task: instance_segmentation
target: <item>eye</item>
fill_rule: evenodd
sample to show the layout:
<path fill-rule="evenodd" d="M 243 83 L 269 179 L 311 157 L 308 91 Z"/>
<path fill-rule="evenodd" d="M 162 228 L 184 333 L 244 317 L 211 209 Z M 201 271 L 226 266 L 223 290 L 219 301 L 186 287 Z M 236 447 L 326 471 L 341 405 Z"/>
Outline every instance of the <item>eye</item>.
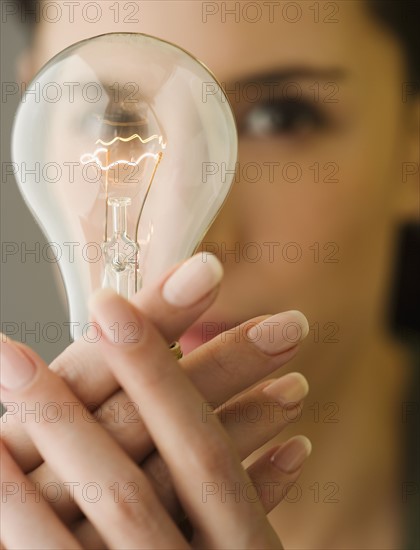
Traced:
<path fill-rule="evenodd" d="M 261 103 L 252 108 L 244 117 L 241 127 L 241 131 L 249 135 L 256 136 L 263 136 L 285 134 L 297 135 L 324 128 L 327 124 L 324 114 L 315 106 L 306 101 L 301 100 L 297 101 L 281 100 Z"/>

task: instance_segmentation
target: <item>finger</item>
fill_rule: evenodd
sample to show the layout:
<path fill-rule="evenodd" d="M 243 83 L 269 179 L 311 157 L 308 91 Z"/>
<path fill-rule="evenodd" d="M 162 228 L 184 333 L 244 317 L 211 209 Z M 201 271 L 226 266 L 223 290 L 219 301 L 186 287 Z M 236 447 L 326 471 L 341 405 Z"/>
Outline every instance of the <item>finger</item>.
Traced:
<path fill-rule="evenodd" d="M 221 422 L 237 450 L 241 461 L 281 432 L 288 423 L 295 422 L 301 417 L 301 401 L 308 393 L 308 383 L 300 373 L 290 373 L 278 379 L 266 381 L 249 391 L 223 405 L 214 411 L 210 403 L 202 403 L 202 421 L 207 422 L 209 414 L 216 414 Z M 154 453 L 144 461 L 146 455 L 151 452 L 150 437 L 138 412 L 138 406 L 133 402 L 128 401 L 124 402 L 116 399 L 124 395 L 121 391 L 107 410 L 100 409 L 99 420 L 114 438 L 138 464 L 143 461 L 142 467 L 151 482 L 156 493 L 170 515 L 177 521 L 180 514 L 180 507 L 172 483 L 170 473 L 158 453 Z M 67 523 L 73 522 L 81 517 L 81 512 L 70 498 L 55 499 L 53 493 L 51 505 L 58 515 Z M 43 464 L 28 476 L 34 483 L 41 487 L 54 483 L 64 495 L 68 490 L 53 473 L 47 463 Z"/>
<path fill-rule="evenodd" d="M 34 485 L 27 479 L 14 460 L 3 443 L 1 441 L 1 456 L 0 465 L 2 485 L 2 518 L 1 541 L 5 548 L 27 548 L 45 550 L 49 549 L 54 550 L 58 548 L 75 549 L 80 549 L 81 547 L 75 538 L 61 522 L 45 501 L 38 494 Z"/>
<path fill-rule="evenodd" d="M 203 481 L 211 480 L 217 483 L 245 484 L 249 479 L 226 433 L 214 415 L 204 424 L 201 419 L 202 397 L 165 346 L 161 336 L 146 318 L 142 318 L 133 306 L 111 291 L 105 290 L 95 295 L 91 303 L 93 317 L 100 324 L 104 337 L 100 343 L 105 359 L 124 389 L 139 406 L 141 416 L 172 476 L 175 489 L 185 511 L 193 524 L 200 532 L 205 545 L 210 547 L 239 545 L 252 543 L 273 548 L 278 545 L 278 538 L 266 519 L 262 506 L 255 502 L 226 502 L 223 507 L 215 499 L 211 499 L 204 505 L 201 495 Z M 120 339 L 114 343 L 111 328 L 116 321 L 121 326 L 136 326 L 140 336 L 129 343 Z M 177 280 L 179 294 L 188 290 L 184 287 L 185 279 Z M 185 442 L 181 452 L 173 452 L 181 446 L 180 441 Z"/>
<path fill-rule="evenodd" d="M 35 419 L 29 418 L 24 426 L 39 451 L 58 477 L 72 485 L 75 502 L 100 533 L 107 545 L 112 548 L 165 547 L 184 548 L 188 546 L 170 517 L 166 514 L 145 475 L 117 444 L 83 407 L 62 379 L 49 370 L 43 362 L 33 352 L 28 356 L 10 342 L 2 344 L 2 396 L 11 397 L 18 402 L 24 402 L 33 409 L 44 408 L 52 403 L 54 418 L 41 416 Z M 94 490 L 94 497 L 88 495 L 87 488 Z M 127 489 L 131 498 L 127 501 Z"/>
<path fill-rule="evenodd" d="M 103 540 L 98 532 L 90 522 L 84 519 L 81 520 L 72 525 L 72 531 L 79 541 L 83 544 L 83 548 L 86 550 L 107 550 L 107 547 Z"/>
<path fill-rule="evenodd" d="M 217 412 L 232 440 L 236 445 L 242 459 L 278 434 L 287 422 L 295 421 L 300 410 L 296 412 L 285 410 L 279 402 L 267 400 L 267 396 L 260 391 L 268 384 L 266 383 L 232 403 L 222 405 Z M 96 410 L 95 416 L 135 461 L 139 463 L 153 450 L 153 444 L 136 409 L 136 404 L 127 400 L 126 393 L 119 391 Z M 165 465 L 148 460 L 146 464 L 150 471 L 151 479 L 155 481 L 154 487 L 158 489 L 163 502 L 167 503 L 167 508 L 175 518 L 180 509 Z M 303 392 L 302 399 L 307 389 L 307 384 L 301 375 L 291 374 L 278 380 L 279 387 L 272 386 L 272 394 L 277 392 L 280 402 L 293 399 L 297 400 L 299 391 Z M 51 502 L 57 513 L 68 523 L 80 517 L 80 512 L 74 502 L 67 498 Z M 33 481 L 39 483 L 41 487 L 51 482 L 61 486 L 61 490 L 65 495 L 68 490 L 53 475 L 48 464 L 42 464 L 29 476 Z M 241 338 L 237 344 L 236 338 L 229 343 L 219 343 L 225 346 L 237 346 L 239 354 L 238 361 L 248 360 L 250 366 L 253 347 L 246 338 Z M 213 396 L 217 401 L 203 403 L 203 419 L 219 401 L 217 393 Z M 283 318 L 281 326 L 284 327 L 291 322 L 287 313 Z M 254 361 L 260 358 L 259 350 L 254 350 Z M 164 486 L 159 483 L 159 478 L 166 477 Z M 214 357 L 209 344 L 208 358 Z M 199 377 L 198 384 L 206 382 L 203 377 Z M 230 354 L 227 353 L 227 364 L 231 363 Z M 156 479 L 154 474 L 156 469 L 160 476 Z M 244 330 L 239 330 L 238 334 L 244 334 Z M 285 361 L 284 353 L 280 360 Z M 273 359 L 268 355 L 268 362 Z M 249 367 L 248 372 L 253 372 Z M 161 475 L 165 472 L 166 476 Z"/>
<path fill-rule="evenodd" d="M 305 436 L 294 436 L 284 443 L 267 451 L 250 465 L 247 469 L 249 475 L 257 489 L 257 494 L 267 514 L 273 509 L 287 496 L 288 492 L 295 488 L 295 484 L 300 475 L 304 463 L 310 455 L 312 447 L 310 442 Z"/>
<path fill-rule="evenodd" d="M 308 384 L 305 378 L 299 373 L 291 373 L 278 379 L 266 381 L 231 402 L 217 409 L 213 412 L 219 419 L 238 452 L 240 459 L 244 460 L 251 454 L 280 433 L 288 423 L 295 422 L 300 418 L 302 409 L 302 400 L 308 393 Z M 181 508 L 173 486 L 170 471 L 156 450 L 143 461 L 142 468 L 152 483 L 156 493 L 167 510 L 178 523 L 184 514 Z M 206 423 L 209 412 L 206 406 L 202 411 L 202 421 Z"/>
<path fill-rule="evenodd" d="M 166 340 L 168 344 L 178 339 L 182 334 L 215 300 L 223 271 L 220 263 L 212 254 L 198 254 L 180 266 L 175 267 L 156 283 L 144 288 L 133 297 L 133 302 L 156 326 Z M 94 410 L 117 391 L 118 387 L 114 376 L 105 365 L 96 345 L 85 337 L 78 340 L 72 344 L 50 365 L 51 369 L 65 379 L 74 393 L 90 410 Z M 20 428 L 22 417 L 27 413 L 14 403 L 10 403 L 8 409 L 1 419 L 3 437 L 15 459 L 25 472 L 32 470 L 41 464 L 42 458 Z M 200 283 L 193 295 L 190 290 L 185 294 L 187 302 L 167 299 L 167 288 L 171 289 L 172 280 L 185 267 L 190 267 Z M 2 335 L 2 341 L 6 340 Z"/>
<path fill-rule="evenodd" d="M 300 401 L 307 393 L 308 385 L 303 376 L 297 373 L 291 373 L 269 384 L 267 381 L 236 399 L 219 407 L 216 412 L 237 449 L 242 460 L 278 434 L 288 422 L 297 422 L 301 413 L 301 408 L 292 410 L 284 405 L 291 401 Z M 130 402 L 124 391 L 119 391 L 95 411 L 95 417 L 125 451 L 139 464 L 153 449 L 153 443 L 138 412 L 138 407 L 134 402 Z M 179 511 L 179 504 L 175 494 L 167 468 L 157 455 L 158 461 L 148 459 L 144 465 L 155 489 L 171 516 L 177 518 Z M 43 463 L 27 476 L 41 487 L 53 482 L 64 495 L 69 491 L 53 474 L 48 464 Z M 55 500 L 54 495 L 51 505 L 59 516 L 68 523 L 80 518 L 80 511 L 70 498 Z M 204 402 L 202 406 L 202 418 L 205 422 L 207 415 L 213 412 L 213 408 L 218 402 Z"/>
<path fill-rule="evenodd" d="M 141 311 L 154 324 L 168 344 L 178 340 L 185 330 L 207 310 L 214 301 L 217 295 L 219 285 L 223 275 L 223 267 L 216 257 L 210 254 L 199 253 L 181 265 L 176 266 L 156 283 L 144 288 L 132 298 L 133 305 Z M 84 402 L 90 401 L 99 405 L 112 395 L 118 388 L 115 378 L 109 369 L 104 368 L 104 362 L 96 347 L 82 338 L 76 342 L 55 360 L 51 365 L 52 369 L 69 382 L 75 394 Z M 174 281 L 185 270 L 191 270 L 194 277 L 200 280 L 200 284 L 194 292 L 189 291 L 185 293 L 184 301 L 179 298 L 171 298 L 170 291 Z"/>
<path fill-rule="evenodd" d="M 129 401 L 125 392 L 120 391 L 111 399 L 93 413 L 94 417 L 116 442 L 136 463 L 140 463 L 153 449 L 153 444 L 141 418 L 136 403 Z M 74 500 L 70 496 L 69 489 L 52 470 L 48 462 L 44 462 L 31 472 L 27 474 L 29 479 L 42 489 L 51 484 L 56 487 L 62 498 L 57 499 L 55 493 L 51 494 L 51 506 L 63 521 L 69 524 L 82 516 L 81 512 Z M 45 497 L 48 498 L 48 492 Z"/>
<path fill-rule="evenodd" d="M 181 360 L 181 364 L 198 389 L 205 397 L 211 406 L 216 407 L 224 401 L 282 367 L 295 356 L 298 350 L 298 343 L 307 333 L 307 320 L 300 312 L 291 311 L 282 313 L 272 317 L 264 316 L 253 319 L 215 338 Z M 153 449 L 150 437 L 142 428 L 143 424 L 140 418 L 133 418 L 137 435 L 133 439 L 129 424 L 130 411 L 124 411 L 122 405 L 127 403 L 126 395 L 117 391 L 98 407 L 97 396 L 98 386 L 109 376 L 116 389 L 118 385 L 99 357 L 97 346 L 90 344 L 96 350 L 93 356 L 81 357 L 74 356 L 74 364 L 78 364 L 83 380 L 86 376 L 83 396 L 76 390 L 76 394 L 92 410 L 96 410 L 113 434 L 122 436 L 119 441 L 125 448 L 132 449 L 132 456 L 139 461 Z M 27 409 L 22 410 L 14 403 L 9 403 L 10 411 L 2 417 L 3 436 L 15 458 L 25 472 L 33 470 L 42 463 L 42 459 L 19 427 Z M 261 322 L 269 330 L 264 333 L 260 332 L 255 340 L 248 338 L 247 330 Z M 73 369 L 66 366 L 60 374 L 67 380 L 72 388 L 77 377 Z M 68 378 L 67 373 L 73 373 L 75 378 Z M 276 345 L 277 353 L 273 355 L 273 349 Z M 81 382 L 77 382 L 75 386 L 80 387 Z M 269 354 L 266 350 L 270 344 Z"/>
<path fill-rule="evenodd" d="M 311 453 L 311 443 L 305 436 L 294 436 L 284 443 L 267 451 L 248 467 L 247 472 L 250 478 L 250 484 L 240 487 L 235 487 L 236 498 L 259 499 L 267 514 L 283 501 L 291 491 L 292 496 L 294 490 L 299 489 L 296 484 L 302 470 L 302 466 Z M 91 548 L 97 550 L 106 549 L 104 544 L 99 534 L 90 523 L 82 519 L 74 528 L 74 532 L 82 543 L 84 548 Z M 203 486 L 202 496 L 204 501 L 216 495 L 222 503 L 228 496 L 225 486 L 218 487 L 215 483 L 209 482 Z M 253 487 L 255 491 L 250 492 Z"/>
<path fill-rule="evenodd" d="M 182 359 L 182 365 L 197 388 L 201 388 L 206 399 L 220 405 L 236 394 L 246 389 L 263 378 L 272 374 L 295 356 L 298 350 L 298 344 L 307 336 L 309 329 L 308 322 L 305 316 L 299 311 L 287 311 L 271 316 L 262 316 L 252 319 L 217 336 L 205 344 L 196 349 Z"/>
<path fill-rule="evenodd" d="M 220 407 L 210 414 L 215 414 L 219 419 L 238 452 L 240 459 L 244 460 L 251 454 L 280 433 L 288 423 L 297 421 L 301 416 L 302 402 L 308 391 L 308 384 L 305 378 L 299 373 L 291 373 L 279 379 L 266 381 L 225 406 Z M 142 468 L 152 483 L 156 493 L 167 510 L 176 521 L 180 520 L 183 514 L 173 486 L 170 471 L 156 450 L 143 461 Z M 202 421 L 207 422 L 208 411 L 206 407 L 202 412 Z"/>
<path fill-rule="evenodd" d="M 290 423 L 298 422 L 302 413 L 302 401 L 307 395 L 309 388 L 307 381 L 300 373 L 290 373 L 274 380 L 268 380 L 217 408 L 214 412 L 218 416 L 237 449 L 242 460 L 276 436 Z M 210 403 L 203 403 L 203 422 L 206 422 L 208 415 L 212 413 Z"/>
<path fill-rule="evenodd" d="M 256 348 L 253 342 L 245 336 L 245 324 L 239 326 L 235 336 L 231 338 L 223 334 L 203 346 L 199 356 L 187 363 L 188 356 L 179 362 L 206 400 L 202 406 L 204 415 L 210 410 L 218 407 L 223 400 L 231 397 L 285 364 L 297 353 L 296 337 L 289 344 L 283 340 L 279 347 L 279 354 L 274 356 L 262 353 L 260 348 Z M 139 463 L 153 450 L 153 443 L 136 408 L 136 404 L 130 401 L 122 389 L 103 403 L 95 413 L 99 413 L 99 420 L 129 454 Z M 294 316 L 294 312 L 276 315 L 276 322 L 272 317 L 267 320 L 268 326 L 278 326 L 278 335 L 292 322 L 297 323 L 291 319 L 298 318 L 300 323 L 305 324 L 300 320 L 301 314 Z M 256 407 L 264 408 L 263 394 L 258 392 L 254 394 L 247 394 L 243 401 L 234 402 L 233 408 L 247 407 L 250 399 L 257 399 Z M 302 376 L 297 374 L 288 379 L 298 387 L 301 382 L 301 388 L 293 391 L 307 393 L 307 383 Z M 280 393 L 286 391 L 281 382 L 279 387 L 272 392 L 279 394 L 280 399 L 296 398 L 297 394 L 293 396 L 288 386 L 288 393 L 281 397 Z M 248 328 L 257 324 L 267 317 L 260 317 L 247 323 Z M 224 371 L 218 383 L 213 380 L 217 375 L 214 370 Z M 264 417 L 274 412 L 267 402 Z M 225 411 L 227 416 L 230 412 L 223 406 L 219 411 L 219 417 Z M 248 442 L 254 450 L 260 446 L 252 443 L 248 437 Z M 233 432 L 229 434 L 239 443 Z M 274 427 L 274 432 L 278 433 Z"/>
<path fill-rule="evenodd" d="M 256 382 L 267 374 L 283 365 L 298 351 L 294 341 L 291 348 L 281 352 L 274 357 L 263 353 L 243 335 L 238 341 L 234 338 L 224 341 L 222 335 L 214 341 L 204 345 L 199 357 L 184 363 L 188 356 L 179 362 L 206 400 L 203 406 L 203 415 L 207 409 L 216 408 L 225 398 L 229 398 Z M 142 460 L 153 450 L 154 446 L 150 437 L 139 414 L 137 405 L 129 399 L 124 391 L 119 390 L 95 410 L 95 416 L 124 449 L 138 462 Z M 283 327 L 290 323 L 290 315 L 286 313 L 275 317 L 283 320 L 279 326 Z M 218 375 L 215 370 L 223 371 L 223 377 L 219 377 L 219 382 L 215 384 L 214 380 Z M 240 325 L 238 333 L 244 332 L 244 325 Z M 257 324 L 256 322 L 247 324 L 251 326 Z M 288 344 L 283 344 L 286 349 Z M 242 406 L 240 401 L 237 406 Z"/>

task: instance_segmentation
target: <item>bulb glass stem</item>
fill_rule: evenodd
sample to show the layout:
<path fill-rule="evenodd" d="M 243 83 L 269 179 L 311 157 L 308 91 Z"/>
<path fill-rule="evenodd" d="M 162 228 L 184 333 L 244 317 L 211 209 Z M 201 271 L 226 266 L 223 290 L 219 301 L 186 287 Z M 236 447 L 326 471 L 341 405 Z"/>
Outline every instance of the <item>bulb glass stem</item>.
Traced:
<path fill-rule="evenodd" d="M 139 247 L 137 243 L 128 236 L 127 231 L 127 207 L 131 205 L 131 200 L 127 197 L 113 198 L 108 200 L 108 204 L 111 208 L 113 233 L 110 239 L 103 244 L 104 258 L 105 260 L 103 286 L 112 288 L 119 294 L 128 299 L 136 292 L 137 288 L 138 274 L 136 275 Z"/>

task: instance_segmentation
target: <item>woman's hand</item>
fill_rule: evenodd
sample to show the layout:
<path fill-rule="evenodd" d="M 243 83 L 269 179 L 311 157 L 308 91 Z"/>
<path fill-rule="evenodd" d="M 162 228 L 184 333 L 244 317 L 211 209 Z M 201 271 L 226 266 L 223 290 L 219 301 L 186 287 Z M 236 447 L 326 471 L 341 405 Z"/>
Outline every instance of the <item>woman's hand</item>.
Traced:
<path fill-rule="evenodd" d="M 231 395 L 237 393 L 254 381 L 258 379 L 258 373 L 252 375 L 252 366 L 255 366 L 257 359 L 259 360 L 261 369 L 261 364 L 267 368 L 267 371 L 262 374 L 265 375 L 271 370 L 281 365 L 285 361 L 279 360 L 279 355 L 286 355 L 281 353 L 277 354 L 277 362 L 276 360 L 276 356 L 270 356 L 260 351 L 261 346 L 256 346 L 250 343 L 246 338 L 242 338 L 237 342 L 235 342 L 235 346 L 232 345 L 235 334 L 231 333 L 230 349 L 229 344 L 223 343 L 223 345 L 221 340 L 210 343 L 203 347 L 202 351 L 198 352 L 196 360 L 194 360 L 192 353 L 190 356 L 191 366 L 187 369 L 191 378 L 193 378 L 192 373 L 196 375 L 197 379 L 195 382 L 199 386 L 201 378 L 202 383 L 206 380 L 207 384 L 202 384 L 210 395 L 210 400 L 215 402 L 215 404 L 222 403 L 229 395 L 229 391 Z M 233 422 L 228 420 L 225 425 L 232 438 L 236 443 L 240 453 L 239 457 L 243 458 L 253 450 L 269 439 L 278 432 L 281 426 L 278 426 L 277 423 L 271 422 L 271 426 L 268 425 L 266 417 L 263 420 L 257 424 L 257 431 L 260 435 L 253 439 L 249 437 L 249 426 L 246 426 L 246 422 Z M 287 480 L 296 479 L 299 472 L 299 466 L 305 456 L 307 448 L 304 440 L 296 439 L 296 438 L 290 443 L 282 447 L 283 453 L 288 450 L 289 458 L 294 455 L 299 456 L 300 454 L 300 464 L 296 462 L 293 474 L 282 473 L 278 470 L 275 471 L 276 476 L 273 476 L 274 470 L 273 466 L 269 463 L 269 455 L 266 455 L 250 468 L 250 472 L 255 483 L 263 488 L 270 480 L 282 478 L 286 477 Z M 269 391 L 267 390 L 269 398 L 261 392 L 262 387 L 267 385 L 267 383 L 247 394 L 243 394 L 230 404 L 230 410 L 238 411 L 237 403 L 241 407 L 250 402 L 251 398 L 254 404 L 258 403 L 262 404 L 264 398 L 267 406 L 267 401 L 270 401 L 270 397 L 275 399 L 280 397 L 287 385 L 286 382 L 287 382 L 286 378 L 289 378 L 289 383 L 294 382 L 295 388 L 299 388 L 299 383 L 302 390 L 302 381 L 298 375 L 290 375 L 277 383 L 276 387 L 272 387 Z M 140 417 L 138 417 L 139 423 L 135 425 L 131 424 L 121 427 L 116 421 L 117 428 L 112 434 L 117 437 L 119 433 L 126 431 L 123 429 L 129 427 L 126 436 L 130 433 L 131 437 L 122 438 L 122 444 L 129 449 L 128 450 L 132 456 L 137 453 L 141 454 L 140 450 L 143 448 L 143 456 L 149 452 L 150 452 L 150 439 L 145 429 L 142 431 L 139 425 L 140 421 Z M 209 413 L 209 408 L 207 407 L 203 410 L 203 403 L 204 399 L 200 396 L 200 404 L 201 420 L 200 425 L 206 430 L 208 424 L 215 421 L 209 419 L 215 416 Z M 34 479 L 35 483 L 39 485 L 40 483 L 37 479 L 37 475 L 40 480 L 44 480 L 44 484 L 49 478 L 49 459 L 39 468 L 36 475 L 31 475 Z M 272 494 L 270 499 L 266 498 L 271 491 L 265 491 L 268 495 L 264 495 L 264 489 L 261 494 L 263 503 L 266 509 L 269 509 L 279 501 L 279 497 L 273 497 Z M 141 316 L 144 326 L 150 326 L 160 339 L 163 344 L 162 350 L 164 349 L 166 354 L 168 354 L 167 345 L 153 325 L 146 317 L 143 313 Z M 153 350 L 153 355 L 148 346 L 153 345 L 149 343 L 145 346 L 144 342 L 139 342 L 135 347 L 137 351 L 142 350 L 142 353 L 147 352 L 151 359 L 157 350 Z M 250 359 L 245 364 L 243 375 L 246 381 L 242 382 L 240 378 L 241 373 L 238 370 L 238 364 L 235 365 L 235 355 L 232 354 L 237 351 L 236 359 L 243 362 L 245 358 Z M 92 541 L 92 533 L 86 530 L 86 521 L 85 524 L 79 525 L 78 528 L 82 540 L 87 538 L 85 537 L 89 535 L 89 540 Z M 207 364 L 213 366 L 212 372 L 213 374 L 216 366 L 216 377 L 210 378 L 207 373 L 207 380 L 205 376 L 205 368 L 200 368 L 198 367 Z M 187 309 L 185 307 L 182 316 L 182 308 L 177 308 L 173 308 L 169 307 L 169 312 L 174 317 L 177 309 L 179 310 L 179 317 L 186 319 L 187 317 L 186 313 Z M 220 383 L 217 385 L 217 375 L 220 374 L 227 377 L 225 382 L 230 382 L 232 385 L 222 388 Z M 137 433 L 135 432 L 139 432 L 140 438 L 140 445 L 138 446 L 132 444 L 131 449 L 128 442 L 133 440 L 133 436 Z M 176 369 L 188 383 L 191 387 L 193 385 L 179 368 L 179 364 L 176 364 Z M 60 515 L 65 516 L 66 509 L 61 508 L 58 505 L 56 508 Z M 229 415 L 222 413 L 226 413 L 226 408 L 222 409 L 219 409 L 219 411 L 225 419 L 229 419 Z M 268 326 L 271 330 L 274 326 L 282 326 L 280 322 L 275 324 L 272 320 Z M 96 352 L 95 358 L 96 360 L 95 366 L 98 370 L 100 358 Z M 97 353 L 99 347 L 107 346 L 103 339 L 95 349 Z M 28 451 L 27 440 L 23 447 L 18 445 L 17 449 L 21 450 L 26 448 Z M 290 343 L 284 342 L 280 345 L 285 348 L 290 347 Z M 76 403 L 80 404 L 75 395 L 73 399 L 70 403 L 76 404 Z M 113 372 L 118 375 L 111 366 L 110 371 L 104 370 L 108 375 Z M 121 403 L 125 403 L 126 397 L 120 393 Z M 40 422 L 45 425 L 43 427 L 47 430 L 49 422 Z M 272 349 L 273 343 L 271 341 L 271 348 L 269 351 L 266 347 L 265 350 L 270 352 L 277 351 Z M 42 476 L 43 471 L 39 472 L 44 468 L 47 472 L 47 476 Z M 209 296 L 208 291 L 202 302 L 208 300 Z M 168 303 L 164 304 L 162 298 L 161 300 L 162 304 L 168 309 Z M 39 363 L 39 360 L 32 355 L 33 360 Z M 28 456 L 29 452 L 20 452 L 25 456 Z M 206 483 L 212 483 L 211 487 L 214 487 L 215 480 Z M 132 352 L 128 353 L 130 357 L 136 356 Z M 145 303 L 147 304 L 147 295 L 144 294 Z M 198 312 L 197 304 L 190 309 L 190 310 L 195 308 Z M 144 359 L 139 358 L 138 366 Z M 173 431 L 171 429 L 168 424 L 168 433 Z M 109 430 L 109 426 L 105 422 L 104 426 Z M 63 479 L 59 472 L 56 479 L 60 479 L 60 476 Z M 132 310 L 139 314 L 138 308 Z M 119 352 L 120 353 L 125 350 L 125 345 Z M 220 360 L 221 356 L 225 358 L 225 362 Z M 247 429 L 246 438 L 242 437 Z M 283 320 L 283 321 L 287 321 L 287 313 Z M 114 318 L 113 322 L 114 330 L 116 319 Z M 64 400 L 61 406 L 64 407 L 66 402 Z M 260 343 L 263 344 L 263 337 L 261 337 Z M 173 340 L 173 336 L 170 335 L 169 340 Z M 108 350 L 108 358 L 112 352 Z M 298 394 L 295 394 L 295 400 L 297 400 Z M 105 535 L 105 540 L 108 540 L 108 544 L 111 544 Z M 160 294 L 163 294 L 161 286 L 160 289 Z M 24 427 L 28 428 L 29 424 L 25 424 Z M 15 456 L 20 453 L 12 452 Z M 140 405 L 140 412 L 143 413 L 142 408 Z M 229 376 L 229 372 L 232 372 L 232 377 Z M 112 380 L 112 375 L 107 378 Z M 170 355 L 172 364 L 174 361 Z M 100 369 L 99 372 L 103 372 L 104 369 Z M 285 400 L 291 401 L 289 392 L 289 399 Z M 30 410 L 28 404 L 26 404 L 28 410 Z M 162 312 L 166 313 L 164 307 Z M 187 357 L 182 361 L 186 362 Z M 112 311 L 112 316 L 114 316 L 114 311 Z M 293 448 L 295 448 L 295 453 L 293 453 Z M 255 429 L 256 425 L 251 426 Z M 11 446 L 8 441 L 9 449 Z M 48 373 L 50 377 L 53 374 Z M 208 416 L 209 422 L 206 421 Z M 149 316 L 153 318 L 153 314 Z M 164 314 L 162 318 L 166 318 Z M 51 377 L 51 385 L 53 379 Z M 47 390 L 45 386 L 43 390 Z M 57 402 L 57 398 L 53 401 Z M 23 442 L 22 438 L 19 442 Z M 183 453 L 179 453 L 181 457 Z M 254 375 L 254 380 L 251 379 Z M 143 414 L 140 415 L 143 419 Z M 183 417 L 180 414 L 180 419 Z M 172 415 L 172 420 L 175 418 Z M 155 438 L 152 432 L 152 437 Z M 89 514 L 86 514 L 89 519 Z M 291 376 L 294 380 L 290 379 Z M 124 383 L 122 385 L 124 389 Z M 197 316 L 201 313 L 200 311 Z M 157 324 L 155 320 L 155 325 Z"/>

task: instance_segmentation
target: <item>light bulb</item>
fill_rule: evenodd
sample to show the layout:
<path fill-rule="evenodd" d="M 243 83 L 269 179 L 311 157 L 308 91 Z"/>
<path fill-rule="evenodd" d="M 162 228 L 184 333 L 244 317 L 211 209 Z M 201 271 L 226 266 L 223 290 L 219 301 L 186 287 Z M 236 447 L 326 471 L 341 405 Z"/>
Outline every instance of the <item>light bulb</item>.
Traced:
<path fill-rule="evenodd" d="M 237 133 L 229 101 L 215 78 L 205 66 L 183 49 L 162 40 L 142 34 L 128 33 L 110 33 L 74 44 L 48 62 L 27 88 L 16 115 L 12 141 L 13 158 L 19 168 L 17 177 L 20 190 L 56 254 L 67 293 L 73 338 L 81 336 L 88 319 L 87 303 L 90 295 L 101 286 L 111 287 L 127 299 L 161 275 L 172 265 L 192 255 L 219 211 L 233 182 L 237 153 Z"/>

